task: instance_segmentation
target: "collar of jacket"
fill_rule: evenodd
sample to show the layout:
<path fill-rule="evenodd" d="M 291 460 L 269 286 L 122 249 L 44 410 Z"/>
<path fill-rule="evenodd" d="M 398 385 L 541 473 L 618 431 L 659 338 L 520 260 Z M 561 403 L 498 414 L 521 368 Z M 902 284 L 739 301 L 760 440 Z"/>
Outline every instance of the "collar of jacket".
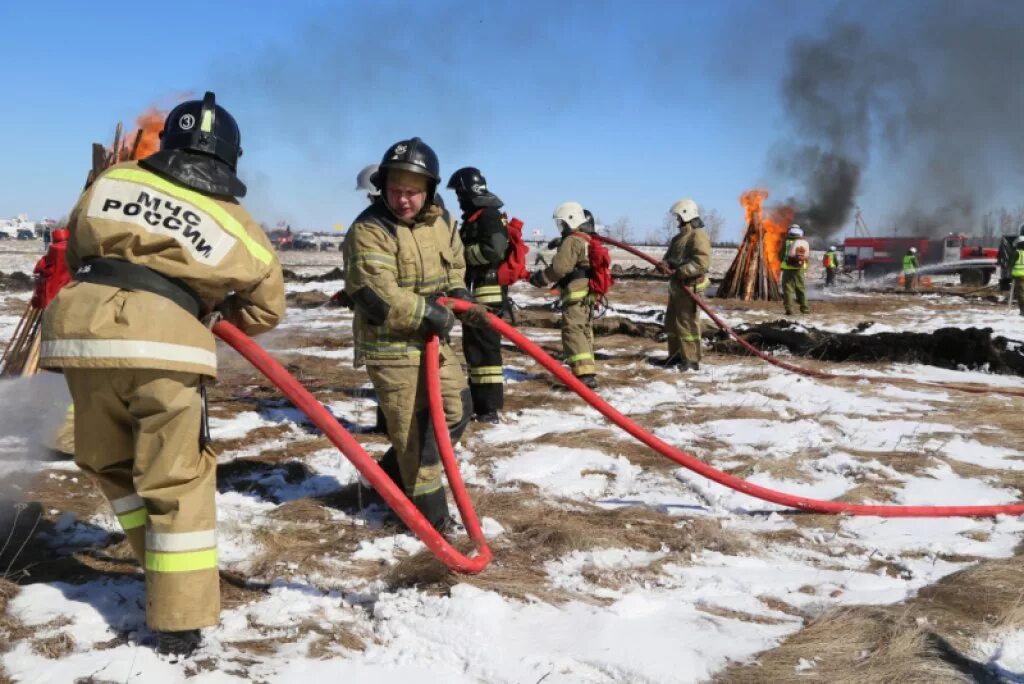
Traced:
<path fill-rule="evenodd" d="M 464 201 L 460 196 L 459 201 L 460 207 L 463 211 L 464 216 L 478 209 L 491 208 L 498 209 L 503 206 L 503 202 L 495 195 L 490 192 L 469 197 Z"/>
<path fill-rule="evenodd" d="M 245 185 L 228 165 L 214 157 L 185 150 L 166 150 L 157 152 L 139 161 L 140 166 L 172 179 L 202 193 L 240 198 L 245 196 L 247 189 Z"/>
<path fill-rule="evenodd" d="M 375 203 L 368 207 L 357 217 L 355 222 L 367 222 L 377 225 L 394 235 L 399 225 L 409 225 L 398 220 L 384 201 Z M 422 210 L 415 218 L 410 228 L 418 224 L 431 225 L 443 212 L 433 204 Z"/>

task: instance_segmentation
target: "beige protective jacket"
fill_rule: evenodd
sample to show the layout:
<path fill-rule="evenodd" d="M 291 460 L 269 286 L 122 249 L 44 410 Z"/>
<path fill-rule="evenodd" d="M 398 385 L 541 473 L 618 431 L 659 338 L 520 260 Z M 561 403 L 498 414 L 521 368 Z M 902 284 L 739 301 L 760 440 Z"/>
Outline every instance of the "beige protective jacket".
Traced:
<path fill-rule="evenodd" d="M 685 232 L 679 233 L 672 239 L 662 261 L 670 264 L 683 263 L 676 271 L 673 276 L 672 283 L 680 282 L 684 284 L 691 284 L 706 274 L 711 265 L 712 247 L 710 239 L 705 231 L 699 228 L 695 229 L 691 228 Z"/>
<path fill-rule="evenodd" d="M 346 273 L 346 291 L 355 303 L 354 335 L 356 342 L 355 366 L 370 365 L 419 365 L 426 336 L 421 327 L 428 297 L 466 288 L 463 244 L 453 221 L 447 213 L 433 207 L 424 210 L 412 226 L 398 221 L 382 201 L 364 210 L 352 225 L 343 244 Z M 442 359 L 456 361 L 449 345 L 441 344 Z"/>
<path fill-rule="evenodd" d="M 543 273 L 545 281 L 549 284 L 557 284 L 575 271 L 585 271 L 589 270 L 588 241 L 579 231 L 571 233 L 562 240 L 552 260 L 551 264 Z M 559 285 L 562 303 L 582 300 L 589 294 L 589 278 L 586 274 Z"/>
<path fill-rule="evenodd" d="M 265 233 L 236 200 L 205 195 L 139 166 L 138 162 L 128 162 L 108 168 L 82 195 L 71 214 L 67 262 L 72 274 L 91 257 L 115 258 L 146 266 L 168 277 L 178 278 L 192 288 L 209 308 L 220 304 L 226 319 L 251 335 L 272 329 L 284 315 L 285 301 L 281 266 Z M 199 320 L 167 298 L 145 291 L 130 291 L 93 283 L 71 282 L 48 306 L 43 317 L 40 365 L 45 368 L 142 368 L 192 372 L 215 378 L 217 369 L 214 336 Z"/>

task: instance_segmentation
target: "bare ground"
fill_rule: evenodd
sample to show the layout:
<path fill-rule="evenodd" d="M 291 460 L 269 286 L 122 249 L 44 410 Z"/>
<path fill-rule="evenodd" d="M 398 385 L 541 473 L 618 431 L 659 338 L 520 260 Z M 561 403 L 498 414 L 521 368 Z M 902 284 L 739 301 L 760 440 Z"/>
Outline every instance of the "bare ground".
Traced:
<path fill-rule="evenodd" d="M 345 561 L 359 545 L 383 533 L 359 517 L 359 499 L 354 489 L 282 502 L 248 476 L 276 468 L 285 481 L 299 483 L 313 475 L 302 458 L 328 444 L 314 434 L 220 465 L 221 487 L 245 492 L 277 504 L 253 532 L 260 546 L 244 573 L 223 574 L 224 607 L 243 606 L 266 597 L 268 582 L 279 577 L 303 578 L 327 591 L 340 574 L 344 585 L 374 591 L 411 587 L 442 594 L 464 581 L 516 600 L 603 602 L 596 594 L 552 586 L 544 565 L 568 554 L 604 548 L 630 548 L 660 553 L 658 560 L 629 572 L 589 570 L 583 576 L 592 588 L 616 591 L 661 577 L 667 564 L 684 565 L 703 550 L 733 555 L 757 554 L 763 548 L 789 548 L 827 553 L 841 520 L 833 516 L 791 514 L 794 528 L 763 533 L 737 532 L 715 516 L 682 517 L 638 506 L 613 508 L 544 496 L 527 483 L 513 490 L 471 490 L 479 514 L 498 521 L 506 532 L 494 541 L 495 562 L 478 576 L 455 576 L 426 552 L 404 557 L 396 565 Z M 1002 560 L 984 560 L 925 589 L 907 602 L 886 606 L 854 606 L 813 615 L 770 596 L 760 599 L 767 607 L 802 620 L 805 626 L 752 664 L 731 666 L 716 678 L 723 682 L 849 681 L 995 681 L 985 665 L 972 659 L 971 642 L 991 629 L 1022 625 L 1020 556 Z M 21 583 L 57 580 L 79 582 L 100 577 L 135 575 L 136 567 L 120 534 L 65 556 L 35 544 L 11 569 Z M 308 640 L 312 657 L 329 657 L 364 648 L 375 635 L 308 622 L 286 631 L 254 624 L 262 638 L 226 644 L 238 672 L 245 672 L 245 657 L 273 653 L 281 643 Z M 977 426 L 970 436 L 987 445 L 1002 446 L 1024 443 L 1020 400 L 979 397 L 952 406 L 936 403 L 927 420 Z M 73 482 L 67 470 L 43 471 L 24 492 L 25 500 L 40 502 L 44 530 L 70 511 L 80 520 L 109 514 L 101 494 L 83 475 Z M 260 411 L 280 404 L 276 390 L 232 354 L 223 354 L 222 378 L 211 390 L 212 414 L 227 418 L 241 411 Z M 274 353 L 322 401 L 365 396 L 366 375 L 350 363 L 284 351 Z M 612 351 L 601 363 L 602 390 L 661 379 L 665 371 L 642 362 L 664 352 L 659 342 L 618 334 L 602 337 L 599 346 Z M 730 472 L 742 476 L 761 471 L 779 479 L 799 481 L 808 477 L 804 465 L 823 455 L 813 450 L 778 460 L 737 457 L 712 438 L 682 446 L 714 462 L 728 459 Z M 598 444 L 649 471 L 670 475 L 678 467 L 618 432 L 595 429 L 576 433 L 552 433 L 539 441 L 554 446 Z M 959 474 L 1024 491 L 1024 471 L 985 469 L 937 454 L 908 451 L 885 455 L 885 464 L 904 475 L 919 475 L 939 462 L 947 463 Z M 7 602 L 19 589 L 11 581 L 0 581 L 0 650 L 27 639 L 38 653 L 57 658 L 75 648 L 74 635 L 65 631 L 40 639 L 7 612 Z M 712 411 L 682 405 L 665 407 L 642 418 L 649 427 L 677 424 L 700 425 L 710 419 L 772 417 L 774 397 L 765 395 L 765 406 L 725 406 Z M 539 374 L 507 385 L 507 411 L 576 406 L 578 399 L 550 391 L 548 378 Z M 815 315 L 876 318 L 905 305 L 898 296 L 878 300 L 856 299 L 815 303 Z M 268 336 L 266 343 L 279 351 L 314 346 L 339 350 L 351 345 L 351 335 L 291 329 Z M 893 478 L 862 480 L 841 498 L 850 501 L 888 501 L 901 483 Z M 485 476 L 496 462 L 515 453 L 517 444 L 482 447 L 473 441 L 477 426 L 471 426 L 466 440 L 477 448 L 473 463 Z M 269 426 L 216 446 L 225 453 L 283 437 L 289 428 Z M 704 365 L 738 368 L 750 379 L 768 377 L 755 360 L 711 356 Z M 654 306 L 664 303 L 664 284 L 632 280 L 629 291 Z M 716 616 L 762 623 L 776 618 L 738 612 L 708 603 L 699 609 Z M 726 310 L 773 310 L 778 304 L 715 302 Z M 899 564 L 879 557 L 872 568 L 899 574 Z M 878 453 L 851 451 L 865 463 L 880 458 Z M 359 434 L 360 441 L 384 444 L 383 436 Z M 507 354 L 508 359 L 521 363 L 519 354 Z"/>

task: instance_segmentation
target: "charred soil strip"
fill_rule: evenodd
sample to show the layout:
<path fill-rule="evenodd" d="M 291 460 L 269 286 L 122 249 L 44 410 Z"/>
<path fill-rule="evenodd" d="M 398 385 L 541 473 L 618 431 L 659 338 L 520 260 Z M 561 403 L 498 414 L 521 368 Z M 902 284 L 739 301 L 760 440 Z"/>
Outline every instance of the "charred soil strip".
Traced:
<path fill-rule="evenodd" d="M 764 351 L 785 349 L 794 355 L 832 362 L 889 362 L 930 365 L 950 369 L 983 369 L 996 373 L 1024 376 L 1024 348 L 1001 336 L 993 337 L 991 329 L 966 328 L 943 328 L 931 333 L 878 333 L 872 334 L 823 332 L 813 328 L 794 329 L 793 323 L 784 319 L 766 323 L 740 326 L 736 330 L 747 342 Z M 715 334 L 714 349 L 722 353 L 746 355 L 746 351 L 720 331 Z"/>

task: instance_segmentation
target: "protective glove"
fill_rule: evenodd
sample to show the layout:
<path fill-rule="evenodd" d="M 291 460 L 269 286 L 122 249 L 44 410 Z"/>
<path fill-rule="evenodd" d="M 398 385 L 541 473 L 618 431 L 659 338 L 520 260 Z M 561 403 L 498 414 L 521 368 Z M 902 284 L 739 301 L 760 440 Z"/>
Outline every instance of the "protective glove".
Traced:
<path fill-rule="evenodd" d="M 562 241 L 562 237 L 556 237 L 547 243 L 547 249 L 551 250 L 553 249 L 557 249 L 560 245 Z"/>
<path fill-rule="evenodd" d="M 337 292 L 329 299 L 328 304 L 331 306 L 340 306 L 352 310 L 354 309 L 354 302 L 346 290 L 342 289 Z"/>
<path fill-rule="evenodd" d="M 542 288 L 547 286 L 547 283 L 543 270 L 538 270 L 531 274 L 529 279 L 529 283 L 535 287 Z"/>
<path fill-rule="evenodd" d="M 451 310 L 435 301 L 437 300 L 429 299 L 426 304 L 426 308 L 421 326 L 425 332 L 432 333 L 443 339 L 447 339 L 447 337 L 455 323 L 456 319 Z"/>
<path fill-rule="evenodd" d="M 672 275 L 673 269 L 664 261 L 659 261 L 655 267 L 658 272 L 664 275 Z"/>
<path fill-rule="evenodd" d="M 458 288 L 449 292 L 448 291 L 448 296 L 457 299 L 463 300 L 469 302 L 474 302 L 475 300 L 471 293 L 465 288 Z"/>
<path fill-rule="evenodd" d="M 489 313 L 488 308 L 481 304 L 473 304 L 475 305 L 458 315 L 463 324 L 473 327 L 484 328 L 489 327 L 487 314 Z"/>

